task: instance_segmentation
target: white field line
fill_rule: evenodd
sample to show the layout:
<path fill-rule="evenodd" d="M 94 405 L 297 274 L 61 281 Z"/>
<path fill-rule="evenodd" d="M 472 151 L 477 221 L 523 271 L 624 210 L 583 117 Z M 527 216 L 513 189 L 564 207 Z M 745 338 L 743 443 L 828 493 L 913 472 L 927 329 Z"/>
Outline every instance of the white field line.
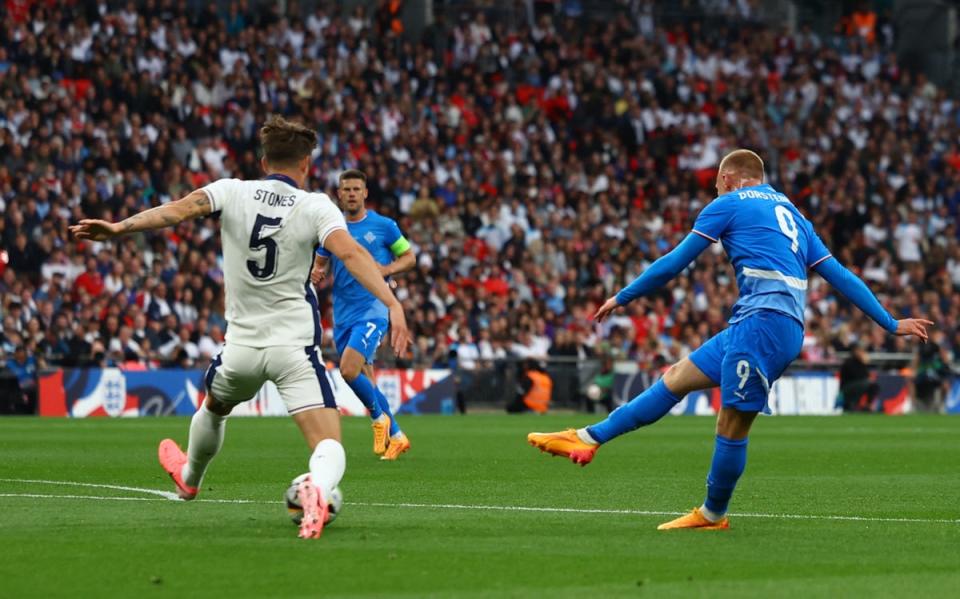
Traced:
<path fill-rule="evenodd" d="M 105 484 L 98 484 L 68 481 L 43 480 L 33 479 L 23 479 L 1 478 L 0 482 L 55 485 L 60 486 L 74 486 L 92 488 L 97 488 L 127 491 L 156 495 L 167 499 L 180 500 L 176 493 L 166 491 L 135 487 L 124 486 Z"/>
<path fill-rule="evenodd" d="M 158 496 L 154 497 L 132 497 L 110 496 L 79 495 L 43 494 L 31 493 L 0 493 L 0 498 L 15 498 L 19 497 L 26 498 L 51 499 L 84 499 L 118 501 L 173 501 L 187 503 L 178 497 L 166 498 Z M 272 504 L 277 502 L 236 499 L 198 499 L 194 502 L 213 503 L 246 504 Z"/>
<path fill-rule="evenodd" d="M 515 506 L 451 504 L 365 502 L 351 502 L 351 505 L 365 507 L 452 510 L 592 514 L 650 516 L 670 516 L 681 515 L 686 512 L 646 510 L 571 508 Z M 9 482 L 110 489 L 146 493 L 156 497 L 135 497 L 101 496 L 22 493 L 0 493 L 0 497 L 15 497 L 57 499 L 84 499 L 130 501 L 153 501 L 170 500 L 183 502 L 175 493 L 145 488 L 67 481 L 0 478 L 0 482 Z M 730 517 L 776 519 L 903 523 L 921 523 L 960 524 L 960 519 L 904 518 L 831 515 L 754 513 L 729 513 Z M 239 504 L 275 504 L 280 502 L 239 499 L 197 499 L 193 502 Z"/>

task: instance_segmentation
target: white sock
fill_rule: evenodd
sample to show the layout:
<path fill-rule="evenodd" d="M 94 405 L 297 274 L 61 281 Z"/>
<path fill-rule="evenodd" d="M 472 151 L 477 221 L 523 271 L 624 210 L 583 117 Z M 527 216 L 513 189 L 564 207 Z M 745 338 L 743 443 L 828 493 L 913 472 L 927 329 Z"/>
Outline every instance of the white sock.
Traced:
<path fill-rule="evenodd" d="M 187 453 L 188 460 L 181 473 L 184 481 L 188 486 L 199 487 L 208 464 L 219 451 L 223 443 L 226 417 L 218 415 L 210 411 L 204 402 L 193 416 L 190 427 L 189 438 Z"/>
<path fill-rule="evenodd" d="M 589 433 L 586 428 L 582 428 L 576 430 L 578 438 L 583 442 L 592 445 L 597 445 L 599 444 Z"/>
<path fill-rule="evenodd" d="M 320 490 L 324 499 L 329 501 L 332 491 L 338 484 L 342 478 L 345 471 L 345 464 L 346 458 L 344 449 L 340 442 L 333 439 L 323 439 L 316 447 L 309 461 L 309 467 L 313 484 Z"/>
<path fill-rule="evenodd" d="M 723 518 L 723 514 L 718 514 L 714 512 L 709 509 L 703 504 L 700 508 L 700 513 L 709 521 L 714 523 L 718 521 Z"/>

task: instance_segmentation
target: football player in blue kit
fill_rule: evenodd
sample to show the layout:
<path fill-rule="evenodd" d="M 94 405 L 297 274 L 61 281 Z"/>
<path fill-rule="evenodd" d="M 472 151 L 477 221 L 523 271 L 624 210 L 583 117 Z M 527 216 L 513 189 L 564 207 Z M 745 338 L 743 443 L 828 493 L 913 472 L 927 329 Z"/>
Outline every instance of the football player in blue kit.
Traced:
<path fill-rule="evenodd" d="M 321 247 L 317 250 L 311 278 L 315 285 L 325 278 L 328 265 L 333 275 L 334 339 L 340 358 L 340 370 L 345 380 L 370 413 L 374 435 L 374 452 L 385 460 L 394 460 L 410 448 L 410 442 L 400 428 L 385 396 L 375 385 L 372 366 L 377 349 L 388 328 L 386 306 L 357 281 L 338 258 Z M 395 221 L 366 208 L 365 203 L 367 197 L 366 176 L 362 171 L 351 169 L 343 172 L 339 178 L 338 195 L 350 235 L 369 252 L 378 264 L 384 278 L 410 270 L 416 266 L 416 257 L 409 242 L 402 234 Z"/>
<path fill-rule="evenodd" d="M 926 342 L 929 320 L 908 318 L 897 321 L 882 306 L 865 284 L 833 258 L 810 224 L 785 195 L 764 183 L 763 160 L 752 151 L 740 149 L 730 153 L 720 162 L 716 185 L 719 196 L 700 212 L 689 235 L 669 253 L 656 261 L 639 277 L 600 307 L 594 318 L 600 322 L 615 309 L 656 290 L 678 275 L 712 243 L 721 242 L 736 272 L 739 294 L 728 327 L 669 369 L 659 381 L 597 424 L 576 430 L 528 434 L 528 442 L 545 452 L 566 457 L 583 466 L 591 461 L 600 445 L 618 436 L 659 420 L 689 392 L 720 386 L 722 405 L 717 421 L 715 445 L 704 504 L 686 515 L 660 525 L 658 529 L 728 529 L 726 514 L 730 498 L 746 464 L 748 433 L 757 414 L 766 410 L 770 386 L 800 353 L 803 337 L 808 268 L 814 270 L 855 305 L 891 334 L 915 336 Z"/>

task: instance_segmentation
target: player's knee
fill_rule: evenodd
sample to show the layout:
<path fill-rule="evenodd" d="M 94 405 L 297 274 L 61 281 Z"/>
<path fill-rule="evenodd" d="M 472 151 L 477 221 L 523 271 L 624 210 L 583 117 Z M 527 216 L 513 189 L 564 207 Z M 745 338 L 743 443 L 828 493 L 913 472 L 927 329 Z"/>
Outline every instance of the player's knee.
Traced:
<path fill-rule="evenodd" d="M 681 392 L 684 385 L 683 378 L 683 370 L 681 364 L 677 363 L 670 366 L 662 377 L 663 382 L 671 392 L 676 393 Z"/>
<path fill-rule="evenodd" d="M 205 400 L 205 404 L 208 410 L 213 413 L 220 416 L 228 416 L 232 410 L 232 405 L 217 400 L 212 394 L 208 394 Z"/>
<path fill-rule="evenodd" d="M 758 412 L 747 412 L 738 410 L 734 408 L 722 408 L 718 417 L 716 430 L 719 435 L 732 440 L 741 440 L 748 437 L 753 422 Z"/>
<path fill-rule="evenodd" d="M 341 374 L 347 382 L 351 382 L 357 378 L 362 371 L 362 365 L 358 360 L 348 359 L 341 360 L 340 368 Z"/>

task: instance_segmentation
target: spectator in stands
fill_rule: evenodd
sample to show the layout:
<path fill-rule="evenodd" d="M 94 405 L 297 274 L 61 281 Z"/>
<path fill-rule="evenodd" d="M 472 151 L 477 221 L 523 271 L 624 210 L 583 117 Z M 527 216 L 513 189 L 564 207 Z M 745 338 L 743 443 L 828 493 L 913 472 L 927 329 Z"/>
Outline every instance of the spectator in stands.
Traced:
<path fill-rule="evenodd" d="M 849 17 L 847 32 L 847 36 L 856 36 L 860 38 L 868 44 L 873 44 L 876 38 L 877 16 L 876 12 L 870 10 L 868 2 L 862 1 L 859 5 L 856 11 Z"/>
<path fill-rule="evenodd" d="M 370 172 L 371 206 L 398 220 L 417 245 L 420 264 L 396 290 L 410 314 L 421 311 L 413 357 L 419 366 L 446 365 L 460 328 L 489 329 L 492 352 L 546 356 L 565 330 L 579 330 L 584 345 L 604 347 L 647 368 L 658 359 L 674 361 L 721 326 L 736 297 L 736 281 L 718 255 L 708 253 L 664 291 L 607 328 L 597 328 L 588 318 L 601 300 L 676 244 L 711 196 L 709 158 L 735 146 L 762 146 L 770 157 L 770 182 L 792 198 L 838 254 L 846 250 L 890 310 L 921 317 L 939 309 L 945 331 L 960 326 L 960 252 L 955 221 L 960 201 L 960 104 L 924 77 L 903 70 L 892 52 L 891 22 L 860 9 L 841 39 L 824 39 L 809 25 L 793 33 L 761 23 L 750 2 L 694 2 L 682 20 L 669 18 L 674 3 L 662 2 L 579 3 L 582 16 L 572 20 L 551 4 L 516 25 L 494 19 L 494 11 L 461 22 L 440 11 L 421 39 L 407 39 L 396 21 L 400 2 L 381 3 L 372 13 L 342 13 L 335 3 L 301 14 L 297 3 L 216 7 L 171 2 L 145 12 L 135 3 L 86 12 L 82 3 L 24 3 L 23 20 L 4 14 L 0 62 L 0 249 L 9 257 L 0 281 L 0 306 L 19 298 L 12 338 L 41 333 L 41 351 L 58 364 L 105 363 L 125 325 L 152 368 L 171 365 L 179 354 L 158 351 L 187 324 L 194 325 L 193 344 L 224 330 L 219 232 L 210 219 L 114 244 L 77 243 L 66 235 L 66 223 L 84 216 L 117 218 L 170 200 L 219 176 L 258 177 L 254 125 L 274 111 L 315 124 L 320 139 L 309 186 L 324 190 L 348 166 Z M 897 349 L 897 340 L 873 340 L 869 323 L 812 279 L 809 317 L 820 322 L 810 355 L 827 358 L 841 332 L 868 340 L 871 348 Z M 938 288 L 937 302 L 911 297 L 904 288 Z M 62 51 L 65 22 L 82 43 Z M 331 322 L 328 288 L 320 291 L 324 322 Z M 596 19 L 594 9 L 620 11 L 614 18 Z M 58 359 L 57 338 L 74 348 Z M 62 313 L 71 325 L 49 330 Z M 109 314 L 122 326 L 100 327 Z M 935 282 L 945 271 L 948 288 Z"/>
<path fill-rule="evenodd" d="M 12 403 L 14 413 L 27 414 L 35 413 L 37 402 L 37 373 L 38 363 L 35 357 L 29 354 L 23 345 L 18 345 L 14 350 L 12 357 L 7 360 L 5 366 L 16 378 L 20 390 Z"/>
<path fill-rule="evenodd" d="M 850 349 L 850 354 L 841 365 L 840 374 L 840 393 L 844 412 L 856 412 L 877 411 L 878 407 L 875 402 L 879 387 L 872 379 L 869 367 L 869 357 L 862 344 L 856 343 Z"/>
<path fill-rule="evenodd" d="M 457 344 L 455 380 L 457 391 L 456 399 L 458 411 L 465 414 L 467 402 L 472 395 L 477 383 L 476 377 L 478 376 L 481 365 L 481 352 L 479 344 L 475 342 L 469 327 L 461 327 Z"/>
<path fill-rule="evenodd" d="M 917 346 L 913 363 L 914 378 L 913 385 L 914 409 L 918 412 L 942 413 L 944 406 L 944 401 L 949 376 L 952 372 L 950 366 L 952 362 L 949 351 L 944 347 L 945 335 L 943 331 L 938 329 L 933 334 L 928 342 Z"/>

